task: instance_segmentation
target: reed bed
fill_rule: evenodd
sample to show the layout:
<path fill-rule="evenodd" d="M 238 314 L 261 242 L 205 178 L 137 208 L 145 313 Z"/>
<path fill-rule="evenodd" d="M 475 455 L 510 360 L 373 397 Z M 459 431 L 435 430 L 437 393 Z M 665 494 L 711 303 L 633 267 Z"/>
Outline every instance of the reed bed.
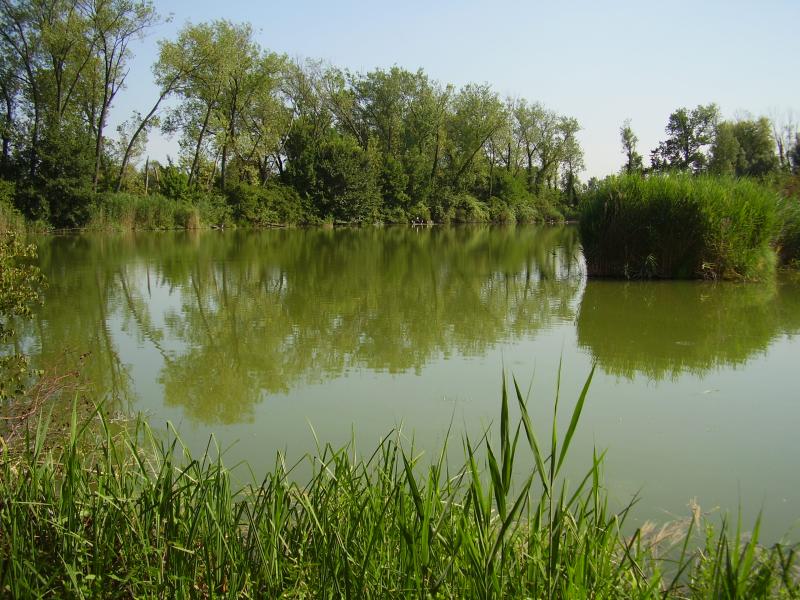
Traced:
<path fill-rule="evenodd" d="M 81 423 L 74 411 L 68 437 L 59 449 L 44 450 L 48 419 L 44 419 L 16 452 L 5 450 L 0 467 L 0 594 L 13 597 L 418 598 L 790 598 L 798 596 L 796 549 L 782 544 L 767 549 L 758 544 L 758 524 L 746 541 L 740 526 L 731 534 L 726 523 L 716 535 L 692 518 L 678 535 L 648 535 L 642 530 L 625 533 L 628 510 L 610 512 L 600 473 L 604 455 L 595 453 L 583 480 L 570 490 L 561 474 L 590 386 L 590 373 L 565 428 L 558 425 L 558 391 L 546 448 L 531 421 L 527 399 L 516 383 L 502 388 L 499 425 L 479 440 L 464 438 L 465 464 L 453 471 L 443 457 L 424 459 L 389 435 L 370 456 L 354 459 L 352 447 L 321 446 L 310 460 L 312 476 L 300 483 L 281 457 L 262 481 L 236 486 L 236 477 L 210 445 L 203 457 L 192 458 L 174 433 L 168 441 L 154 434 L 140 421 L 117 432 L 98 409 L 93 418 Z M 517 469 L 522 453 L 532 453 L 533 472 Z"/>
<path fill-rule="evenodd" d="M 768 278 L 774 274 L 776 258 L 772 245 L 778 233 L 779 224 L 777 193 L 752 180 L 673 174 L 643 177 L 636 175 L 609 177 L 588 193 L 581 206 L 580 230 L 589 276 L 622 278 L 711 279 L 754 280 Z"/>
<path fill-rule="evenodd" d="M 800 194 L 783 198 L 779 206 L 781 218 L 781 228 L 778 240 L 779 253 L 782 263 L 792 266 L 796 268 L 800 268 Z"/>
<path fill-rule="evenodd" d="M 144 196 L 126 193 L 110 193 L 100 196 L 91 209 L 86 229 L 157 230 L 184 229 L 199 229 L 224 224 L 230 221 L 230 210 L 219 197 L 207 196 L 190 199 L 175 200 L 159 194 Z"/>

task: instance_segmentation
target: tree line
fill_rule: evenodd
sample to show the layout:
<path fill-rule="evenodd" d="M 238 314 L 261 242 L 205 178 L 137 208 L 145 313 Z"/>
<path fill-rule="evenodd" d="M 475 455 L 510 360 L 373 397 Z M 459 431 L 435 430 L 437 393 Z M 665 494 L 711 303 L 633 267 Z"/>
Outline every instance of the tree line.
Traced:
<path fill-rule="evenodd" d="M 500 97 L 489 85 L 471 83 L 458 88 L 432 80 L 422 69 L 414 72 L 396 66 L 360 74 L 312 60 L 301 62 L 259 47 L 251 26 L 222 20 L 184 26 L 174 39 L 160 40 L 158 57 L 152 68 L 158 95 L 109 135 L 109 116 L 113 103 L 128 81 L 132 44 L 160 19 L 152 3 L 132 0 L 0 0 L 0 72 L 2 159 L 0 175 L 14 184 L 13 201 L 29 217 L 62 226 L 81 225 L 110 192 L 145 195 L 156 192 L 187 203 L 204 196 L 227 206 L 233 216 L 254 222 L 291 221 L 391 222 L 469 220 L 528 220 L 556 218 L 576 202 L 584 156 L 577 139 L 580 123 L 537 102 Z M 156 127 L 180 140 L 180 154 L 161 166 L 145 156 L 147 137 Z"/>
<path fill-rule="evenodd" d="M 488 84 L 447 85 L 431 79 L 425 72 L 394 67 L 359 73 L 311 60 L 301 62 L 258 46 L 252 26 L 222 20 L 185 26 L 171 39 L 161 40 L 152 72 L 158 90 L 153 98 L 110 133 L 109 119 L 115 101 L 128 82 L 133 44 L 161 20 L 150 0 L 0 0 L 0 140 L 0 197 L 8 197 L 28 218 L 60 226 L 83 226 L 105 207 L 116 216 L 121 204 L 131 205 L 154 195 L 189 207 L 203 204 L 208 220 L 233 219 L 252 223 L 512 221 L 550 220 L 573 216 L 582 188 L 583 153 L 578 141 L 579 121 L 536 102 L 499 96 Z M 779 127 L 765 118 L 722 121 L 716 104 L 673 111 L 666 127 L 667 138 L 650 153 L 650 165 L 646 167 L 629 120 L 620 130 L 626 173 L 685 171 L 760 177 L 799 170 L 800 156 L 798 125 L 788 120 Z M 148 135 L 157 129 L 179 140 L 179 154 L 161 165 L 146 155 Z"/>
<path fill-rule="evenodd" d="M 734 120 L 721 120 L 718 106 L 712 104 L 700 105 L 693 109 L 679 108 L 670 115 L 665 130 L 668 137 L 650 152 L 650 167 L 644 167 L 642 155 L 638 151 L 638 138 L 632 129 L 630 120 L 626 120 L 620 129 L 620 140 L 625 161 L 621 171 L 626 174 L 639 173 L 678 172 L 705 173 L 724 176 L 765 178 L 783 173 L 797 174 L 800 170 L 800 125 L 789 115 L 773 121 L 765 117 L 754 118 L 750 116 Z"/>

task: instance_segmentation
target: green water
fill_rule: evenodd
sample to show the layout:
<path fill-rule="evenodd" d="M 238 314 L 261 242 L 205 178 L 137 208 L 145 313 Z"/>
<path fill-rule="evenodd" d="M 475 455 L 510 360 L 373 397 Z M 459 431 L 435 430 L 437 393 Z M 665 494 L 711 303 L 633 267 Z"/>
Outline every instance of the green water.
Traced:
<path fill-rule="evenodd" d="M 271 466 L 279 449 L 292 458 L 314 449 L 316 438 L 339 445 L 353 438 L 364 453 L 394 427 L 429 456 L 440 447 L 448 427 L 452 427 L 451 456 L 461 457 L 460 436 L 465 432 L 475 435 L 498 418 L 502 366 L 532 388 L 533 415 L 543 433 L 550 420 L 559 361 L 563 356 L 562 411 L 569 412 L 594 361 L 599 365 L 569 461 L 570 478 L 577 481 L 594 448 L 607 449 L 606 479 L 613 501 L 621 505 L 640 492 L 637 518 L 664 521 L 687 512 L 686 503 L 694 497 L 704 509 L 738 510 L 751 522 L 763 507 L 767 537 L 774 539 L 800 525 L 800 385 L 800 281 L 784 276 L 773 284 L 747 285 L 690 282 L 634 283 L 586 280 L 575 228 L 468 228 L 187 232 L 53 237 L 40 240 L 40 264 L 49 282 L 44 305 L 26 330 L 22 343 L 40 366 L 73 364 L 83 355 L 81 369 L 97 397 L 106 397 L 115 409 L 144 411 L 155 428 L 171 421 L 195 452 L 204 449 L 212 432 L 230 465 L 245 459 L 257 475 Z"/>

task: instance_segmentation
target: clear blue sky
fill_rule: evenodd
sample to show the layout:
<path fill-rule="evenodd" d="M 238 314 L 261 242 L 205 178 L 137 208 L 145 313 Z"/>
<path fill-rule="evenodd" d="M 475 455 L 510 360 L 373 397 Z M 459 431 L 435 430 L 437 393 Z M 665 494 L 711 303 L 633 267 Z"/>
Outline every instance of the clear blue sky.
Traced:
<path fill-rule="evenodd" d="M 112 125 L 128 117 L 135 108 L 145 113 L 157 95 L 149 68 L 157 55 L 157 39 L 172 37 L 188 21 L 195 23 L 221 18 L 252 24 L 261 47 L 296 57 L 318 58 L 352 70 L 364 71 L 396 64 L 414 71 L 421 66 L 431 77 L 445 83 L 488 82 L 499 94 L 538 100 L 561 113 L 576 117 L 582 125 L 581 140 L 587 160 L 583 179 L 617 171 L 623 162 L 618 131 L 623 120 L 630 118 L 645 158 L 661 138 L 668 116 L 675 108 L 716 102 L 728 119 L 746 111 L 757 116 L 792 110 L 800 120 L 800 0 L 749 2 L 727 1 L 572 1 L 552 2 L 501 0 L 489 1 L 420 1 L 388 2 L 360 0 L 317 1 L 229 0 L 211 3 L 200 0 L 154 0 L 159 13 L 173 19 L 154 28 L 143 42 L 136 44 L 127 85 L 115 102 Z M 177 153 L 177 142 L 152 134 L 148 152 L 157 160 Z"/>

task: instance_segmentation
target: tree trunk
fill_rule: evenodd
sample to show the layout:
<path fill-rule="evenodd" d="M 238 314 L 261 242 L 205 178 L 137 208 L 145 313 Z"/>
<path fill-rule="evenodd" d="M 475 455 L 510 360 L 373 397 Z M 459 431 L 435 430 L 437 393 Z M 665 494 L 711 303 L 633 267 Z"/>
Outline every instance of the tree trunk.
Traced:
<path fill-rule="evenodd" d="M 4 168 L 8 166 L 10 162 L 10 155 L 11 139 L 10 132 L 13 122 L 13 105 L 10 96 L 4 88 L 4 97 L 6 108 L 6 113 L 5 117 L 6 125 L 3 129 L 2 144 L 2 165 Z"/>
<path fill-rule="evenodd" d="M 108 106 L 107 101 L 107 93 L 104 92 L 103 104 L 101 108 L 100 115 L 98 122 L 95 147 L 95 162 L 93 182 L 93 190 L 96 194 L 99 181 L 103 140 L 103 133 Z"/>
<path fill-rule="evenodd" d="M 204 120 L 198 138 L 192 164 L 190 171 L 188 182 L 189 187 L 191 187 L 192 182 L 196 175 L 197 167 L 198 169 L 199 156 L 203 139 L 205 135 L 213 105 L 212 101 L 208 106 Z"/>
<path fill-rule="evenodd" d="M 155 114 L 160 104 L 171 91 L 173 84 L 170 84 L 161 94 L 158 99 L 145 118 L 141 122 L 132 136 L 126 148 L 121 164 L 117 180 L 116 191 L 120 191 L 125 168 L 127 167 L 131 152 L 136 140 L 141 133 Z"/>
<path fill-rule="evenodd" d="M 223 146 L 221 160 L 221 176 L 220 187 L 221 191 L 225 192 L 226 177 L 227 155 L 227 139 L 226 142 Z"/>

